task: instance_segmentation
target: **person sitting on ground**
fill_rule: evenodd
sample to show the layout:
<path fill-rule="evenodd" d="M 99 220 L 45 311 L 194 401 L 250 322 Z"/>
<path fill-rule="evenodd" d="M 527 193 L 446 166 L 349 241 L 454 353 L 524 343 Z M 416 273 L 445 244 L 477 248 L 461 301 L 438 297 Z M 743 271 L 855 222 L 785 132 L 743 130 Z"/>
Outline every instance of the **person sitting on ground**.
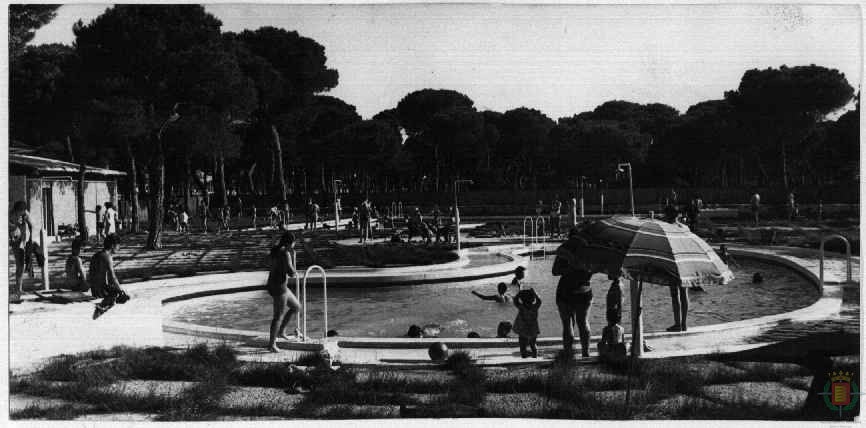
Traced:
<path fill-rule="evenodd" d="M 626 361 L 627 357 L 626 346 L 624 340 L 624 328 L 619 324 L 621 321 L 621 313 L 618 313 L 614 310 L 607 310 L 607 319 L 608 325 L 603 328 L 601 339 L 598 344 L 598 351 L 600 360 L 614 365 L 621 365 Z"/>
<path fill-rule="evenodd" d="M 525 276 L 524 271 L 525 273 L 525 268 L 522 266 L 517 266 L 514 271 L 514 276 L 511 282 L 511 286 L 517 286 L 518 290 L 522 290 L 523 289 L 522 285 L 521 280 L 523 280 Z"/>
<path fill-rule="evenodd" d="M 483 300 L 490 301 L 495 301 L 499 303 L 507 303 L 511 301 L 512 297 L 507 293 L 508 287 L 504 282 L 500 282 L 497 287 L 498 294 L 494 295 L 484 295 L 477 292 L 473 290 L 471 293 Z"/>
<path fill-rule="evenodd" d="M 66 284 L 63 288 L 74 291 L 85 292 L 90 289 L 86 276 L 80 254 L 82 243 L 81 238 L 76 238 L 71 245 L 71 254 L 66 260 L 65 266 Z"/>
<path fill-rule="evenodd" d="M 536 340 L 540 332 L 538 322 L 538 310 L 542 303 L 540 298 L 532 288 L 528 288 L 519 292 L 514 299 L 514 304 L 517 308 L 518 312 L 513 325 L 513 330 L 519 337 L 519 345 L 522 358 L 526 358 L 531 355 L 534 359 L 538 356 L 536 344 Z M 527 353 L 527 345 L 530 349 Z"/>
<path fill-rule="evenodd" d="M 503 321 L 498 324 L 497 329 L 497 338 L 508 338 L 510 333 L 512 330 L 512 324 L 507 321 Z"/>
<path fill-rule="evenodd" d="M 113 307 L 117 303 L 122 304 L 129 300 L 129 297 L 121 287 L 114 269 L 113 254 L 115 254 L 119 248 L 119 240 L 115 234 L 109 234 L 104 240 L 103 249 L 95 254 L 91 257 L 88 277 L 88 281 L 91 286 L 91 293 L 95 297 L 104 299 L 96 306 L 93 316 L 93 320 L 97 318 Z"/>

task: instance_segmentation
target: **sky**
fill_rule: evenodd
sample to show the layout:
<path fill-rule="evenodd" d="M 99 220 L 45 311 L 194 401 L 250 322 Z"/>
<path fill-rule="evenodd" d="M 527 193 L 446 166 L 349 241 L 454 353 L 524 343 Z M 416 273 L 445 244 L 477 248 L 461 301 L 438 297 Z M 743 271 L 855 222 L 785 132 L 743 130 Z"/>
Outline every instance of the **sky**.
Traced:
<path fill-rule="evenodd" d="M 211 4 L 205 8 L 223 22 L 223 32 L 272 26 L 298 31 L 303 36 L 313 38 L 325 47 L 329 67 L 339 70 L 339 85 L 328 93 L 356 106 L 359 114 L 365 118 L 396 105 L 407 93 L 425 88 L 458 90 L 472 98 L 477 109 L 503 111 L 519 107 L 536 108 L 554 119 L 587 111 L 608 100 L 669 104 L 681 112 L 700 101 L 721 98 L 726 90 L 736 89 L 744 72 L 748 69 L 815 64 L 840 70 L 857 91 L 862 77 L 861 11 L 858 5 L 530 5 L 472 4 L 311 5 Z M 54 20 L 38 31 L 33 43 L 73 43 L 72 24 L 80 19 L 88 23 L 109 5 L 75 4 L 62 6 Z"/>

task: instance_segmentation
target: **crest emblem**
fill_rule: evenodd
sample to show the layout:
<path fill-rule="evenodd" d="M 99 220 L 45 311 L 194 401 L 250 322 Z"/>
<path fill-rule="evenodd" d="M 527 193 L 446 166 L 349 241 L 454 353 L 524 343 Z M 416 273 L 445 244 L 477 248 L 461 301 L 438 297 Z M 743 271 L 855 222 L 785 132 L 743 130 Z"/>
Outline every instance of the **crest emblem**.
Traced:
<path fill-rule="evenodd" d="M 822 395 L 825 403 L 829 409 L 835 412 L 838 411 L 841 419 L 842 411 L 848 411 L 854 408 L 858 403 L 860 392 L 856 382 L 853 381 L 853 374 L 849 372 L 840 371 L 829 373 L 829 380 L 825 385 L 823 391 L 818 395 Z"/>

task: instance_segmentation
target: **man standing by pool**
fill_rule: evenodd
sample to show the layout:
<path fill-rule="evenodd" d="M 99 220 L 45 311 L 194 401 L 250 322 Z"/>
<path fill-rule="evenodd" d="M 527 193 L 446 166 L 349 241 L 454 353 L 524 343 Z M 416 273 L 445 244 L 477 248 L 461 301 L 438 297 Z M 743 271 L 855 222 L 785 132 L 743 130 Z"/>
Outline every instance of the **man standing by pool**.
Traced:
<path fill-rule="evenodd" d="M 579 266 L 575 256 L 577 248 L 582 244 L 577 235 L 577 229 L 573 228 L 569 234 L 569 239 L 558 248 L 552 270 L 553 276 L 560 276 L 556 291 L 556 302 L 562 324 L 563 348 L 570 356 L 573 351 L 574 336 L 572 323 L 577 324 L 582 350 L 582 357 L 589 357 L 590 327 L 588 321 L 589 313 L 593 296 L 590 281 L 592 273 Z"/>
<path fill-rule="evenodd" d="M 751 210 L 753 214 L 755 226 L 759 226 L 759 221 L 760 201 L 761 199 L 759 194 L 756 190 L 751 198 L 750 202 Z"/>
<path fill-rule="evenodd" d="M 561 205 L 558 195 L 555 195 L 554 199 L 551 204 L 551 212 L 550 216 L 551 230 L 551 235 L 557 237 L 558 237 L 561 232 L 560 227 Z"/>

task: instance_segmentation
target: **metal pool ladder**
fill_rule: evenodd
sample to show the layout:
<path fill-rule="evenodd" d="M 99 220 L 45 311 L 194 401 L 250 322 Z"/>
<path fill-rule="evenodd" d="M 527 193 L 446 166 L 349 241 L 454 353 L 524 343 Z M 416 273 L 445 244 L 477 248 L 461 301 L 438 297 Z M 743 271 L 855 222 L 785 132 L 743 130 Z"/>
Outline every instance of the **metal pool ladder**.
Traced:
<path fill-rule="evenodd" d="M 303 296 L 301 301 L 303 320 L 303 341 L 306 342 L 308 337 L 307 334 L 307 281 L 312 271 L 316 270 L 320 272 L 322 279 L 324 311 L 323 312 L 323 328 L 324 330 L 323 337 L 327 337 L 328 327 L 328 310 L 327 287 L 327 276 L 324 268 L 318 265 L 312 265 L 306 269 L 300 290 Z M 299 326 L 300 324 L 300 317 L 298 317 Z M 296 287 L 298 280 L 296 276 Z"/>
<path fill-rule="evenodd" d="M 523 245 L 527 247 L 527 237 L 529 240 L 530 259 L 534 259 L 534 251 L 538 249 L 542 250 L 542 259 L 546 258 L 546 251 L 543 245 L 547 242 L 543 232 L 540 237 L 538 231 L 539 225 L 544 232 L 546 224 L 545 223 L 545 219 L 541 216 L 534 218 L 530 216 L 526 216 L 523 221 Z M 531 236 L 526 233 L 527 222 L 529 222 L 532 234 Z"/>
<path fill-rule="evenodd" d="M 820 244 L 820 257 L 819 276 L 820 286 L 823 291 L 824 284 L 824 266 L 825 252 L 824 247 L 826 242 L 832 239 L 836 238 L 840 239 L 844 242 L 846 250 L 847 270 L 847 279 L 846 284 L 852 284 L 852 274 L 851 251 L 850 243 L 844 236 L 837 234 L 834 234 L 822 237 Z"/>

